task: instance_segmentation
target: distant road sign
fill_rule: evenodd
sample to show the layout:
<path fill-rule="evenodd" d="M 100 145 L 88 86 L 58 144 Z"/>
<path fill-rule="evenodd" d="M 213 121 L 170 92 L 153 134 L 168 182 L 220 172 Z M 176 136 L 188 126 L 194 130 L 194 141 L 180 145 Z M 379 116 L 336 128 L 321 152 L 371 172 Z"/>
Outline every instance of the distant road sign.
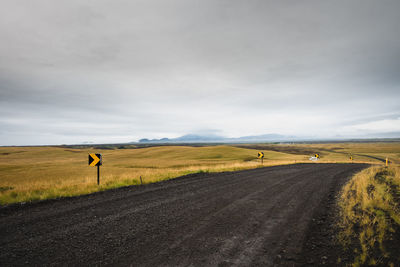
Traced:
<path fill-rule="evenodd" d="M 320 157 L 318 153 L 316 155 L 315 153 L 315 158 L 319 159 L 318 158 Z"/>
<path fill-rule="evenodd" d="M 262 158 L 260 159 L 264 158 L 264 153 L 262 152 L 258 152 L 258 158 Z"/>
<path fill-rule="evenodd" d="M 90 153 L 89 156 L 89 166 L 101 166 L 102 164 L 102 155 L 100 154 Z"/>

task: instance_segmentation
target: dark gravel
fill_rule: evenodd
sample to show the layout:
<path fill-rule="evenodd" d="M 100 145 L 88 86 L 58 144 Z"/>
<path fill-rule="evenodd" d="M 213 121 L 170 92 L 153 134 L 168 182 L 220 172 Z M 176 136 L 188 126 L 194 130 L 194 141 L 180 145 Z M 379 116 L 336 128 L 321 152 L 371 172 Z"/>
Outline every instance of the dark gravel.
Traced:
<path fill-rule="evenodd" d="M 329 250 L 321 231 L 329 222 L 320 219 L 323 213 L 331 209 L 331 201 L 343 184 L 356 172 L 368 166 L 360 164 L 297 164 L 285 166 L 277 166 L 237 172 L 192 175 L 156 184 L 124 188 L 78 197 L 18 206 L 0 207 L 0 266 L 21 265 L 45 266 L 49 265 L 78 266 L 92 265 L 147 266 L 222 266 L 227 265 L 254 266 L 294 266 L 312 264 L 321 264 L 320 257 L 328 257 Z M 318 251 L 318 246 L 310 249 L 313 244 L 325 244 L 323 252 Z"/>

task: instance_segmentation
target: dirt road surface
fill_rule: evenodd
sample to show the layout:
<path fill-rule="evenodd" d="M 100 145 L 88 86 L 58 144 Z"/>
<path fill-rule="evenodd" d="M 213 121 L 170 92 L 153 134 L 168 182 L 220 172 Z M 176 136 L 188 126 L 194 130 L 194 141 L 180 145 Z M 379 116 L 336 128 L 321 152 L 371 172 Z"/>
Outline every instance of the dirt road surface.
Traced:
<path fill-rule="evenodd" d="M 329 252 L 328 241 L 321 242 L 320 232 L 315 229 L 315 218 L 331 208 L 332 199 L 351 175 L 368 166 L 360 164 L 298 164 L 294 165 L 269 167 L 243 171 L 209 174 L 196 174 L 156 184 L 118 189 L 75 198 L 56 200 L 33 204 L 12 206 L 0 208 L 0 266 L 27 265 L 45 266 L 50 265 L 65 265 L 174 266 L 300 266 L 309 263 L 319 264 L 321 254 L 310 239 L 325 245 L 324 250 Z M 323 262 L 328 257 L 322 256 Z"/>

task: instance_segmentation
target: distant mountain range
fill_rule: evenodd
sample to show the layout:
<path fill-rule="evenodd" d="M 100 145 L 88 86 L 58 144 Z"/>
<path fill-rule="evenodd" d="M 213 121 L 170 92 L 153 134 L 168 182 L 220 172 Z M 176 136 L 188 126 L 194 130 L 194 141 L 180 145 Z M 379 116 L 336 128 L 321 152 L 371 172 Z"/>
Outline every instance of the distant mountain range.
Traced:
<path fill-rule="evenodd" d="M 268 134 L 253 136 L 247 136 L 235 138 L 230 138 L 214 135 L 204 135 L 189 134 L 176 138 L 146 139 L 148 138 L 140 139 L 139 142 L 142 143 L 208 143 L 206 142 L 215 143 L 229 143 L 260 142 L 271 142 L 286 141 L 296 139 L 296 137 L 292 136 L 287 136 L 276 134 Z"/>
<path fill-rule="evenodd" d="M 367 134 L 360 136 L 337 136 L 329 138 L 320 138 L 313 136 L 303 137 L 295 136 L 291 136 L 276 134 L 266 134 L 262 135 L 246 136 L 235 138 L 231 138 L 215 135 L 207 135 L 189 134 L 181 136 L 182 137 L 172 138 L 150 139 L 145 138 L 139 140 L 139 143 L 247 143 L 270 142 L 297 142 L 325 140 L 326 141 L 349 141 L 366 140 L 364 141 L 373 140 L 388 139 L 389 141 L 398 140 L 400 137 L 400 132 L 393 132 L 389 133 Z M 137 143 L 136 141 L 131 143 Z"/>

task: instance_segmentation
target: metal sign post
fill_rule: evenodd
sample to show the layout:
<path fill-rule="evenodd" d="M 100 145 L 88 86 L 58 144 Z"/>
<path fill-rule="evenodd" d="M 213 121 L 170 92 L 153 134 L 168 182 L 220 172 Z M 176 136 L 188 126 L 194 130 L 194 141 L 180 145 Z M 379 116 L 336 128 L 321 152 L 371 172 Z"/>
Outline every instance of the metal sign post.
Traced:
<path fill-rule="evenodd" d="M 100 180 L 100 165 L 97 165 L 97 183 L 99 186 Z"/>
<path fill-rule="evenodd" d="M 262 159 L 261 160 L 261 164 L 263 165 L 263 163 L 264 153 L 262 152 L 258 152 L 258 158 Z"/>
<path fill-rule="evenodd" d="M 89 156 L 89 166 L 93 166 L 91 167 L 97 166 L 97 183 L 99 186 L 100 180 L 100 167 L 102 164 L 102 155 L 100 154 L 90 153 Z"/>

